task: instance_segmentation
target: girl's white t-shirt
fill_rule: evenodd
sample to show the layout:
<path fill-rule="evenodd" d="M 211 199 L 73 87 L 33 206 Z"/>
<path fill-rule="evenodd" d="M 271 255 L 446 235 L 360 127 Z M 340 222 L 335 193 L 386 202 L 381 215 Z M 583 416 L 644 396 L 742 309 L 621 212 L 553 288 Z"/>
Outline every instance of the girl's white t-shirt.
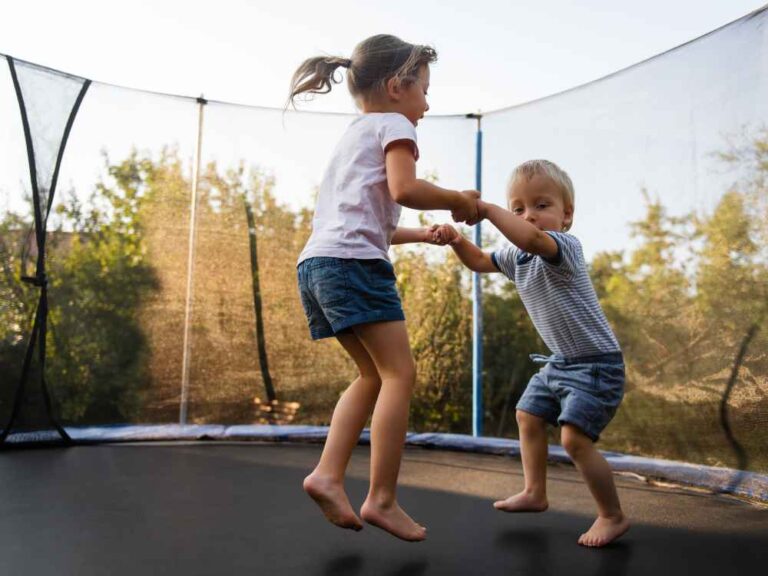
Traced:
<path fill-rule="evenodd" d="M 402 207 L 392 199 L 388 187 L 385 166 L 385 150 L 390 143 L 399 140 L 413 141 L 414 156 L 418 159 L 415 126 L 401 113 L 366 113 L 355 119 L 336 146 L 320 187 L 312 225 L 312 233 L 299 258 L 298 263 L 311 257 L 326 256 L 349 259 L 389 259 L 388 250 Z"/>

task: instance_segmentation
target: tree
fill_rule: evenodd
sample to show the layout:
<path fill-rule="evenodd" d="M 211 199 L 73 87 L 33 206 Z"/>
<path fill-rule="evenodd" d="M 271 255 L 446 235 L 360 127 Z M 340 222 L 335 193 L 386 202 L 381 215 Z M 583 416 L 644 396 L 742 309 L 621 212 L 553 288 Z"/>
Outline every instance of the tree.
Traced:
<path fill-rule="evenodd" d="M 691 287 L 683 259 L 692 235 L 689 229 L 690 217 L 670 217 L 658 199 L 652 200 L 644 191 L 647 212 L 644 219 L 631 224 L 633 236 L 641 242 L 624 263 L 619 253 L 597 254 L 591 267 L 591 274 L 602 304 L 633 370 L 643 377 L 657 379 L 670 370 L 676 374 L 681 371 L 689 375 L 693 361 L 685 354 L 692 344 L 691 331 L 699 327 L 689 297 Z"/>
<path fill-rule="evenodd" d="M 0 390 L 0 421 L 5 425 L 10 416 L 18 382 L 20 381 L 24 357 L 32 329 L 39 292 L 21 281 L 21 276 L 34 274 L 28 267 L 31 263 L 30 252 L 34 238 L 34 225 L 31 216 L 27 218 L 13 213 L 6 213 L 0 221 L 0 371 L 4 384 Z"/>
<path fill-rule="evenodd" d="M 471 412 L 471 303 L 467 297 L 462 280 L 466 273 L 459 261 L 452 255 L 445 259 L 436 259 L 431 247 L 416 246 L 397 249 L 395 263 L 398 279 L 398 286 L 406 316 L 411 345 L 417 367 L 417 381 L 412 407 L 412 425 L 416 430 L 432 430 L 468 431 Z"/>
<path fill-rule="evenodd" d="M 701 314 L 707 317 L 716 328 L 712 330 L 712 338 L 718 342 L 716 350 L 730 354 L 745 331 L 760 313 L 768 294 L 765 289 L 766 283 L 766 268 L 758 259 L 758 248 L 752 236 L 752 220 L 747 213 L 745 204 L 746 198 L 739 192 L 731 190 L 722 197 L 712 215 L 699 221 L 698 225 L 703 244 L 699 252 L 699 263 L 696 275 L 696 303 Z M 722 354 L 716 354 L 719 361 Z"/>
<path fill-rule="evenodd" d="M 517 435 L 518 431 L 515 416 L 515 407 L 530 378 L 540 368 L 529 360 L 529 354 L 546 352 L 546 347 L 535 329 L 513 283 L 504 279 L 499 289 L 484 289 L 483 302 L 484 399 L 488 418 L 486 423 L 488 435 L 502 436 Z"/>
<path fill-rule="evenodd" d="M 49 358 L 47 375 L 63 421 L 84 423 L 125 421 L 135 418 L 142 408 L 141 395 L 147 384 L 146 359 L 148 351 L 139 320 L 139 309 L 143 299 L 157 287 L 156 277 L 146 258 L 143 228 L 141 222 L 141 205 L 144 200 L 144 182 L 157 170 L 151 163 L 140 161 L 133 155 L 124 161 L 107 167 L 109 182 L 99 182 L 91 198 L 90 208 L 84 209 L 73 194 L 58 208 L 59 226 L 53 234 L 55 240 L 51 245 L 50 266 Z"/>

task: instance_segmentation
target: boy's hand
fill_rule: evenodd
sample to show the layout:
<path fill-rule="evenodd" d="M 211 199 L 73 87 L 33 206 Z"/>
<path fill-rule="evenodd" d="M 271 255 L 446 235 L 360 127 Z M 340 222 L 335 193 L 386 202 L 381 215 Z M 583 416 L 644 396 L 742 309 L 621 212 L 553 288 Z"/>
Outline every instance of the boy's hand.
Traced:
<path fill-rule="evenodd" d="M 478 198 L 477 202 L 478 218 L 478 222 L 487 218 L 487 214 L 488 204 L 482 200 Z"/>
<path fill-rule="evenodd" d="M 461 237 L 457 230 L 452 226 L 448 224 L 445 224 L 438 227 L 435 233 L 435 236 L 437 240 L 436 244 L 441 245 L 445 245 L 447 244 L 454 245 Z"/>
<path fill-rule="evenodd" d="M 461 203 L 459 207 L 453 209 L 451 213 L 452 217 L 455 222 L 465 222 L 471 226 L 479 221 L 478 214 L 477 202 L 480 197 L 480 192 L 473 190 L 466 190 L 459 193 L 461 199 Z"/>

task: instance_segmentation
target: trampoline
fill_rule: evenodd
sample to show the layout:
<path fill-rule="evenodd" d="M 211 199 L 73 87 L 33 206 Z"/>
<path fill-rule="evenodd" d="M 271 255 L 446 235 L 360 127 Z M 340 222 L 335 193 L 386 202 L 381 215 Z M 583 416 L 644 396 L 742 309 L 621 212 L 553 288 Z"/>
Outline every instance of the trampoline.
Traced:
<path fill-rule="evenodd" d="M 579 208 L 573 234 L 583 235 L 599 296 L 615 323 L 630 374 L 623 405 L 599 442 L 616 476 L 621 502 L 633 524 L 629 533 L 603 550 L 582 548 L 576 539 L 594 521 L 594 502 L 563 450 L 550 445 L 549 510 L 542 514 L 504 514 L 493 509 L 492 501 L 518 491 L 523 484 L 514 419 L 514 405 L 529 377 L 528 352 L 541 352 L 518 298 L 503 286 L 478 283 L 470 296 L 471 277 L 447 260 L 413 249 L 394 259 L 409 288 L 402 292 L 420 371 L 403 465 L 398 499 L 429 531 L 426 543 L 406 544 L 373 527 L 356 533 L 331 526 L 300 486 L 317 461 L 333 405 L 354 373 L 341 348 L 310 342 L 296 289 L 294 263 L 308 234 L 314 189 L 324 171 L 328 148 L 351 122 L 345 114 L 301 113 L 141 91 L 94 81 L 0 54 L 0 482 L 0 574 L 125 575 L 297 574 L 324 575 L 579 574 L 592 575 L 739 574 L 764 572 L 768 561 L 768 291 L 768 107 L 768 5 L 702 37 L 609 76 L 537 101 L 488 112 L 426 117 L 419 127 L 420 175 L 469 189 L 484 183 L 483 197 L 502 205 L 509 168 L 531 157 L 553 158 L 575 178 Z M 367 431 L 352 458 L 346 488 L 357 507 L 366 493 L 369 462 Z M 417 215 L 404 212 L 403 225 L 416 224 Z"/>
<path fill-rule="evenodd" d="M 244 442 L 157 442 L 7 451 L 0 460 L 0 482 L 6 495 L 0 511 L 0 532 L 3 542 L 0 569 L 4 574 L 114 575 L 153 574 L 182 575 L 237 574 L 393 575 L 510 574 L 632 575 L 761 573 L 768 559 L 768 517 L 765 510 L 737 499 L 682 489 L 653 487 L 633 477 L 617 476 L 618 489 L 634 526 L 622 539 L 602 550 L 580 548 L 575 539 L 593 521 L 593 502 L 574 467 L 559 464 L 548 467 L 550 510 L 542 514 L 503 514 L 492 509 L 492 500 L 521 489 L 522 475 L 519 459 L 409 447 L 404 454 L 399 501 L 430 530 L 426 543 L 406 544 L 369 525 L 359 533 L 332 527 L 301 489 L 302 478 L 316 463 L 321 447 L 315 444 Z M 350 465 L 347 487 L 352 503 L 361 503 L 367 487 L 369 449 L 362 445 L 356 449 Z"/>

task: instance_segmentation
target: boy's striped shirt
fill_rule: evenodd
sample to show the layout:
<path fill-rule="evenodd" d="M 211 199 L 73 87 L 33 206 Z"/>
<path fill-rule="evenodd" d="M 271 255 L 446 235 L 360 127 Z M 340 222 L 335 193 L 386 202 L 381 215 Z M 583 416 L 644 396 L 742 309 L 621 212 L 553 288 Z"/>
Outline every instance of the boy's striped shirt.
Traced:
<path fill-rule="evenodd" d="M 565 233 L 547 231 L 558 244 L 558 255 L 550 260 L 524 252 L 512 244 L 491 254 L 492 261 L 499 270 L 515 283 L 522 301 L 541 337 L 553 353 L 569 358 L 621 351 L 619 345 L 600 306 L 593 286 L 589 277 L 580 242 L 575 236 Z"/>

